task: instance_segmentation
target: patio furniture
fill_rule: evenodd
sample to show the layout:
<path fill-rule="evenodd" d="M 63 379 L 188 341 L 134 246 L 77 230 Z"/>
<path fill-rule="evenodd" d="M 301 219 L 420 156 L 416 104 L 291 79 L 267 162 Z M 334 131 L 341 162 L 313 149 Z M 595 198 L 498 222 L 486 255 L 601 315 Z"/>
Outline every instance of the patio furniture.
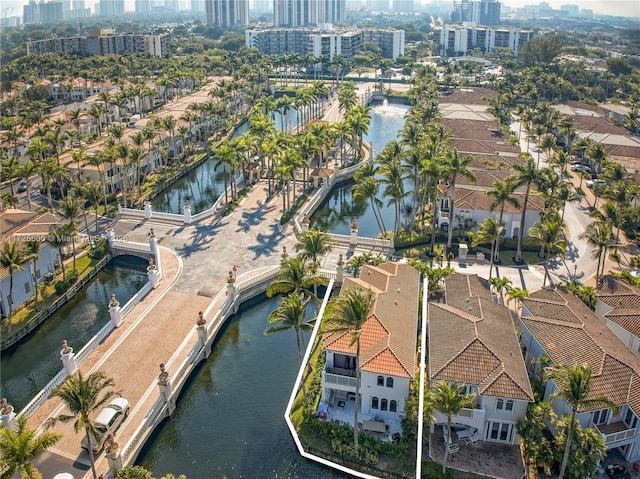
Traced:
<path fill-rule="evenodd" d="M 465 441 L 465 445 L 476 445 L 478 440 L 477 433 L 475 433 L 470 436 L 465 438 L 464 441 Z"/>
<path fill-rule="evenodd" d="M 363 424 L 363 430 L 367 430 L 369 431 L 381 433 L 385 433 L 386 431 L 386 425 L 384 422 L 378 421 L 372 421 L 368 420 L 370 421 L 364 421 Z"/>
<path fill-rule="evenodd" d="M 457 443 L 453 443 L 448 445 L 448 449 L 449 453 L 455 453 L 459 451 L 459 446 Z"/>
<path fill-rule="evenodd" d="M 339 400 L 338 403 L 338 407 L 340 408 L 344 408 L 346 403 L 345 402 L 344 400 Z"/>
<path fill-rule="evenodd" d="M 606 470 L 607 476 L 611 479 L 630 479 L 631 475 L 624 466 L 617 464 L 612 465 L 608 465 Z"/>
<path fill-rule="evenodd" d="M 401 434 L 397 432 L 392 434 L 392 440 L 397 443 L 399 444 L 401 439 Z"/>
<path fill-rule="evenodd" d="M 458 439 L 466 439 L 471 437 L 472 435 L 472 431 L 469 429 L 464 429 L 456 432 Z"/>

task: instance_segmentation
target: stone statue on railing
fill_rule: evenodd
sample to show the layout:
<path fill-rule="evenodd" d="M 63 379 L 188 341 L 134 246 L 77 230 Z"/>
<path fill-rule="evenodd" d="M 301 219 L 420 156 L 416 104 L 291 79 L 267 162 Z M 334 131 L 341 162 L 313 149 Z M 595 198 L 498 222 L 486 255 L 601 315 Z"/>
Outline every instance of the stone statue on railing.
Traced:
<path fill-rule="evenodd" d="M 120 304 L 116 297 L 115 293 L 111 293 L 111 298 L 109 304 L 109 311 L 110 319 L 114 328 L 118 328 L 123 322 Z"/>
<path fill-rule="evenodd" d="M 153 289 L 157 288 L 160 279 L 160 275 L 157 267 L 152 256 L 148 260 L 147 273 L 148 279 Z"/>
<path fill-rule="evenodd" d="M 13 406 L 9 404 L 6 398 L 0 398 L 0 417 L 4 426 L 11 430 L 15 430 L 16 428 L 15 420 L 16 414 L 15 414 Z"/>
<path fill-rule="evenodd" d="M 60 342 L 62 347 L 60 353 L 60 358 L 63 364 L 64 369 L 68 377 L 76 373 L 77 367 L 73 351 L 73 348 L 69 346 L 67 341 L 68 340 L 64 339 Z"/>
<path fill-rule="evenodd" d="M 191 207 L 189 203 L 189 200 L 185 200 L 185 204 L 183 208 L 184 222 L 186 224 L 191 224 L 192 219 L 191 214 Z"/>

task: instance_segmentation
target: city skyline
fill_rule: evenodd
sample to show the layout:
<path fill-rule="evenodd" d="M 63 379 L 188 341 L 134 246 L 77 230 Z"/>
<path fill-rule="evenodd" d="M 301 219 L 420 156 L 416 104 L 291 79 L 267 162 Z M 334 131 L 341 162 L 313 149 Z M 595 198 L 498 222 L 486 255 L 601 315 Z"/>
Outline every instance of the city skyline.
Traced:
<path fill-rule="evenodd" d="M 570 4 L 579 6 L 580 10 L 585 9 L 589 9 L 598 14 L 640 18 L 640 3 L 636 0 L 620 0 L 616 1 L 598 0 L 585 0 L 581 1 L 563 0 L 545 0 L 552 8 L 559 9 L 561 5 Z M 23 11 L 22 7 L 28 3 L 28 0 L 3 0 L 0 12 L 2 17 L 11 16 L 22 16 Z M 519 8 L 529 5 L 536 5 L 542 2 L 535 0 L 501 0 L 502 4 L 512 8 Z M 134 11 L 134 0 L 125 0 L 125 11 Z M 178 4 L 184 4 L 183 10 L 189 9 L 190 0 L 184 0 Z M 94 7 L 98 0 L 87 0 L 87 7 Z M 425 5 L 423 4 L 432 3 L 432 0 L 416 0 L 416 4 Z M 453 10 L 453 1 L 451 1 L 452 8 Z"/>

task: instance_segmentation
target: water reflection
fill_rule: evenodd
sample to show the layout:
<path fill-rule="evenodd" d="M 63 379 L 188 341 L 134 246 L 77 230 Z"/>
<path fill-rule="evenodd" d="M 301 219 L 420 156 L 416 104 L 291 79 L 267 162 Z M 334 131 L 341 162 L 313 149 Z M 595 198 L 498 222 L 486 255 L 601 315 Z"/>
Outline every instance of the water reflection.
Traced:
<path fill-rule="evenodd" d="M 67 303 L 35 331 L 17 345 L 2 353 L 0 364 L 1 377 L 0 396 L 6 397 L 17 410 L 22 409 L 62 368 L 59 356 L 61 339 L 67 339 L 77 352 L 109 321 L 108 304 L 111 294 L 115 293 L 121 304 L 125 304 L 146 282 L 146 262 L 140 258 L 129 256 L 121 256 L 111 260 L 108 265 Z"/>

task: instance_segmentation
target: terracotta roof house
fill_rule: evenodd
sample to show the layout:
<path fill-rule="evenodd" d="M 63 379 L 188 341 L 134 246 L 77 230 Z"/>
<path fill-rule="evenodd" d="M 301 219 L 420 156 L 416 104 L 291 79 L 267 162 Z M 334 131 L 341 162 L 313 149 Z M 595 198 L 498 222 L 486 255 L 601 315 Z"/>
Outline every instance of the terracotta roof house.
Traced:
<path fill-rule="evenodd" d="M 395 423 L 399 426 L 409 394 L 409 386 L 417 371 L 418 302 L 420 289 L 420 275 L 418 271 L 406 263 L 386 262 L 376 266 L 364 266 L 358 278 L 346 277 L 340 291 L 362 288 L 372 290 L 376 297 L 375 305 L 364 325 L 361 335 L 359 364 L 361 372 L 359 410 L 364 426 L 371 420 L 382 420 L 388 424 Z M 356 347 L 349 332 L 326 333 L 322 339 L 326 362 L 322 377 L 322 401 L 328 405 L 330 416 L 332 410 L 353 409 L 352 402 L 356 400 Z"/>
<path fill-rule="evenodd" d="M 607 450 L 618 450 L 628 462 L 640 460 L 640 437 L 636 435 L 640 414 L 640 359 L 578 298 L 563 288 L 538 290 L 522 301 L 522 310 L 519 325 L 522 332 L 521 339 L 526 361 L 531 373 L 541 376 L 540 356 L 546 356 L 553 363 L 567 365 L 586 363 L 593 369 L 590 397 L 606 396 L 619 407 L 617 416 L 608 408 L 596 405 L 579 410 L 577 417 L 582 427 L 592 427 L 603 437 Z M 557 414 L 570 413 L 570 407 L 559 398 L 551 404 Z M 559 387 L 551 380 L 546 383 L 544 398 L 548 398 Z"/>
<path fill-rule="evenodd" d="M 464 409 L 452 419 L 455 424 L 477 429 L 480 440 L 509 444 L 518 443 L 515 425 L 525 415 L 528 403 L 533 401 L 533 395 L 517 335 L 508 308 L 494 301 L 487 281 L 475 275 L 455 274 L 445 278 L 444 294 L 431 296 L 428 307 L 429 377 L 431 382 L 442 381 L 464 385 L 465 391 L 476 395 L 476 408 Z M 446 418 L 437 412 L 435 423 L 442 423 Z"/>
<path fill-rule="evenodd" d="M 628 346 L 631 351 L 640 356 L 640 289 L 610 275 L 606 275 L 601 278 L 597 287 L 598 297 L 595 312 L 598 317 Z"/>
<path fill-rule="evenodd" d="M 5 209 L 0 212 L 0 233 L 2 237 L 0 244 L 9 241 L 15 242 L 21 248 L 27 240 L 36 240 L 42 243 L 39 256 L 34 265 L 31 261 L 22 265 L 24 270 L 13 272 L 13 287 L 11 287 L 11 280 L 8 269 L 0 268 L 0 312 L 3 317 L 8 316 L 9 306 L 13 310 L 20 306 L 34 295 L 34 278 L 38 283 L 45 279 L 45 275 L 53 271 L 60 262 L 58 250 L 47 242 L 51 231 L 61 224 L 57 217 L 49 212 L 39 215 L 35 213 L 16 209 Z"/>

